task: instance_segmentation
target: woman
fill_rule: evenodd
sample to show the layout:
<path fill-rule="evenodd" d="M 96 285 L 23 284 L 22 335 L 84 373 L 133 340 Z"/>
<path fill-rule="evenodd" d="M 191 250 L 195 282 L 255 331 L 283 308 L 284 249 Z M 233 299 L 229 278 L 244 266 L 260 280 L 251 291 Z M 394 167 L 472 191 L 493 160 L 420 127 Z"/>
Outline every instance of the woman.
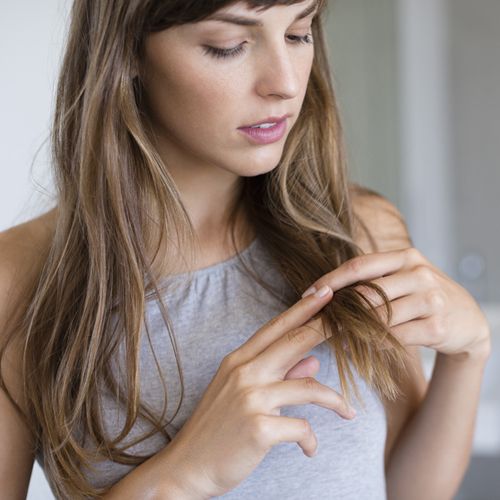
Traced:
<path fill-rule="evenodd" d="M 473 298 L 414 249 L 401 216 L 387 200 L 348 182 L 338 114 L 329 74 L 321 21 L 324 1 L 106 1 L 76 0 L 73 6 L 69 38 L 59 82 L 52 140 L 58 193 L 56 209 L 1 234 L 1 283 L 2 363 L 0 479 L 3 493 L 10 498 L 24 497 L 35 455 L 58 498 L 254 498 L 452 498 L 467 466 L 482 374 L 490 349 L 488 324 Z M 428 388 L 417 351 L 420 344 L 437 350 L 437 362 Z"/>

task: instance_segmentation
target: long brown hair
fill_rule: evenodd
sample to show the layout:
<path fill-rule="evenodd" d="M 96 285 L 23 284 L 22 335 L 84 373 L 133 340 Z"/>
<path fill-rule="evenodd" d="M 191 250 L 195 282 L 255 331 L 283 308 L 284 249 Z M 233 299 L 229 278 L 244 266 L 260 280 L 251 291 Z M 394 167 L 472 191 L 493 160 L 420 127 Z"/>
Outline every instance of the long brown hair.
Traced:
<path fill-rule="evenodd" d="M 22 347 L 23 392 L 27 402 L 26 422 L 36 438 L 36 448 L 44 451 L 44 469 L 57 495 L 64 498 L 96 497 L 107 491 L 90 486 L 80 468 L 96 459 L 82 445 L 78 431 L 81 425 L 99 444 L 100 455 L 116 462 L 136 465 L 148 458 L 130 455 L 118 446 L 140 416 L 152 422 L 157 432 L 166 433 L 163 415 L 153 415 L 142 402 L 139 387 L 138 352 L 147 294 L 152 293 L 159 299 L 167 328 L 172 329 L 151 267 L 162 243 L 175 233 L 180 248 L 193 248 L 194 231 L 177 189 L 153 143 L 145 108 L 141 74 L 137 70 L 142 54 L 144 37 L 149 33 L 200 20 L 234 1 L 150 0 L 75 0 L 72 9 L 68 38 L 58 84 L 51 140 L 58 209 L 55 229 L 40 272 L 26 296 L 22 312 L 13 317 L 0 352 L 0 361 L 9 342 L 16 339 Z M 244 206 L 250 221 L 286 280 L 292 294 L 284 301 L 289 307 L 310 284 L 345 261 L 363 253 L 353 238 L 354 218 L 339 115 L 331 79 L 322 23 L 326 0 L 319 0 L 320 8 L 313 21 L 314 61 L 300 116 L 290 132 L 279 164 L 267 174 L 246 178 L 234 212 Z M 399 395 L 398 378 L 405 365 L 405 350 L 353 285 L 336 292 L 335 297 L 323 310 L 321 316 L 337 361 L 342 390 L 349 397 L 349 379 L 359 397 L 348 359 L 364 379 L 382 396 L 393 399 Z M 126 410 L 126 422 L 119 436 L 109 441 L 104 432 L 99 410 L 99 392 L 104 385 L 118 395 Z M 115 380 L 109 364 L 119 344 L 125 343 L 125 380 Z M 266 9 L 276 4 L 292 4 L 298 1 L 248 0 L 250 8 Z M 380 293 L 390 314 L 390 304 L 382 289 L 369 282 L 362 282 Z"/>

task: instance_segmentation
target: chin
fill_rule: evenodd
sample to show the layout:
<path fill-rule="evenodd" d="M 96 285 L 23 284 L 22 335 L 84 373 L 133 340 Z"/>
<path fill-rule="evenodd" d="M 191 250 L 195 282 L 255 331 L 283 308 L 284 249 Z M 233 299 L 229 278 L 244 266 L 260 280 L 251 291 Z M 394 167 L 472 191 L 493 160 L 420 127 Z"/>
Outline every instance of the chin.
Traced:
<path fill-rule="evenodd" d="M 247 167 L 242 169 L 237 173 L 241 176 L 246 177 L 253 177 L 271 172 L 273 170 L 278 166 L 278 162 L 273 163 L 265 165 L 261 165 L 245 166 Z"/>

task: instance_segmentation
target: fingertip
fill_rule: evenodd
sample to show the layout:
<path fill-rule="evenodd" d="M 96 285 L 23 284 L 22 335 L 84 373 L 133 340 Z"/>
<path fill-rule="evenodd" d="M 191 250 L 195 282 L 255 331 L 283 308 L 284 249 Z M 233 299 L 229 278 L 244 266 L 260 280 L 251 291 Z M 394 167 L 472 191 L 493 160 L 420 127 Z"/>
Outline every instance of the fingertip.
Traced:
<path fill-rule="evenodd" d="M 332 292 L 333 294 L 333 289 L 328 285 L 324 285 L 318 288 L 320 289 L 318 290 L 317 286 L 312 286 L 305 291 L 302 295 L 303 296 L 300 297 L 305 298 L 310 295 L 314 294 L 315 299 L 316 298 L 320 298 L 321 299 L 327 296 Z"/>
<path fill-rule="evenodd" d="M 327 285 L 323 285 L 318 291 L 314 293 L 314 296 L 317 298 L 323 298 L 330 294 L 332 291 L 331 287 Z"/>
<path fill-rule="evenodd" d="M 316 292 L 317 291 L 316 287 L 312 286 L 311 286 L 303 293 L 301 297 L 304 298 Z"/>

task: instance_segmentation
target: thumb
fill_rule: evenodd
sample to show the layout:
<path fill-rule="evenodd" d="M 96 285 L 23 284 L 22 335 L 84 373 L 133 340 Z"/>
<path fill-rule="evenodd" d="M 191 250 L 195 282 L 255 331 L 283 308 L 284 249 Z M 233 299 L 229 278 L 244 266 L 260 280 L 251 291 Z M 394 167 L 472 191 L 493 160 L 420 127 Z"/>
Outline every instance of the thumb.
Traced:
<path fill-rule="evenodd" d="M 315 376 L 318 372 L 320 367 L 320 363 L 318 359 L 312 355 L 306 358 L 305 358 L 300 361 L 293 367 L 288 371 L 284 379 L 284 380 L 291 379 L 295 379 L 307 377 L 311 376 Z"/>

